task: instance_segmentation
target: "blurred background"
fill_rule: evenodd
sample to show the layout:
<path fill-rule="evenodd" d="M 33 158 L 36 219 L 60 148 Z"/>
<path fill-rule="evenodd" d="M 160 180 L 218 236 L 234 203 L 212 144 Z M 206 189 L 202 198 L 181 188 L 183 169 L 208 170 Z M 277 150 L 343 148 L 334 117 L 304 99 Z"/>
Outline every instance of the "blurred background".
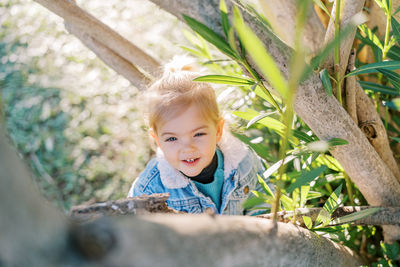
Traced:
<path fill-rule="evenodd" d="M 35 183 L 43 195 L 66 212 L 73 205 L 89 202 L 96 202 L 125 197 L 132 182 L 144 167 L 151 154 L 148 137 L 144 128 L 142 119 L 136 108 L 136 98 L 138 91 L 125 79 L 108 67 L 100 60 L 76 38 L 65 30 L 63 20 L 37 3 L 27 0 L 0 0 L 0 74 L 1 120 L 8 133 L 10 140 L 29 166 Z M 187 42 L 181 31 L 183 26 L 176 18 L 164 12 L 148 1 L 141 0 L 127 1 L 86 1 L 76 1 L 82 7 L 159 60 L 163 62 L 184 51 L 177 45 Z"/>

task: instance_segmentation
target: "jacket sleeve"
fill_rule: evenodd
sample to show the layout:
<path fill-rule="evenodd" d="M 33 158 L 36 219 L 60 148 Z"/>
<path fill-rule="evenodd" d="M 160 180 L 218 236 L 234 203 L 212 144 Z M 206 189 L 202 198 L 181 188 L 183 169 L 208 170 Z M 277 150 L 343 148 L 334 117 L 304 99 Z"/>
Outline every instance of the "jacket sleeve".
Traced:
<path fill-rule="evenodd" d="M 144 171 L 141 173 L 139 175 L 132 184 L 132 185 L 128 193 L 128 197 L 136 197 L 140 196 L 144 194 L 148 194 L 149 195 L 153 193 L 149 185 L 149 181 L 151 181 L 153 171 L 156 166 L 157 161 L 153 158 L 147 165 Z"/>

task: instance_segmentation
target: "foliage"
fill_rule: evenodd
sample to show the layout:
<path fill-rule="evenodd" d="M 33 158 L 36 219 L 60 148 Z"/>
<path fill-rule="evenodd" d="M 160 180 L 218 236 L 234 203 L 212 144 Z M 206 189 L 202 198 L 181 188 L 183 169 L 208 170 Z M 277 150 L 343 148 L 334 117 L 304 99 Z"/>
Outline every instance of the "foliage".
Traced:
<path fill-rule="evenodd" d="M 202 37 L 225 55 L 220 58 L 207 58 L 214 64 L 228 61 L 223 57 L 228 57 L 233 64 L 237 64 L 242 68 L 233 73 L 227 71 L 201 77 L 195 80 L 221 84 L 240 86 L 241 90 L 247 94 L 247 101 L 235 101 L 232 106 L 234 115 L 248 122 L 246 128 L 241 127 L 237 136 L 252 147 L 264 159 L 268 168 L 259 180 L 261 191 L 253 191 L 253 196 L 243 205 L 247 208 L 263 209 L 267 212 L 278 203 L 277 210 L 293 210 L 299 207 L 307 207 L 324 206 L 315 223 L 308 217 L 303 218 L 309 228 L 357 250 L 363 250 L 367 246 L 369 256 L 387 264 L 395 264 L 391 256 L 397 247 L 385 249 L 386 245 L 379 246 L 382 233 L 374 227 L 352 226 L 350 222 L 375 213 L 376 209 L 359 212 L 336 220 L 350 224 L 330 227 L 332 214 L 339 205 L 367 205 L 361 194 L 350 180 L 340 165 L 329 153 L 332 146 L 348 144 L 345 140 L 335 138 L 329 142 L 319 140 L 301 119 L 292 113 L 292 98 L 298 85 L 304 78 L 303 69 L 318 69 L 318 65 L 326 55 L 339 46 L 339 41 L 350 29 L 344 29 L 342 33 L 337 32 L 335 40 L 328 45 L 322 53 L 315 56 L 310 67 L 305 66 L 306 56 L 303 51 L 299 50 L 300 46 L 295 44 L 291 69 L 292 76 L 284 77 L 258 38 L 244 22 L 238 9 L 234 6 L 233 15 L 233 26 L 227 21 L 225 9 L 220 9 L 225 36 L 220 35 L 199 22 L 187 17 L 186 21 L 201 41 Z M 390 100 L 399 93 L 400 77 L 394 70 L 400 69 L 399 58 L 394 55 L 398 48 L 396 43 L 399 39 L 396 35 L 399 28 L 395 19 L 391 17 L 393 33 L 388 33 L 383 42 L 365 25 L 360 25 L 357 35 L 361 42 L 360 47 L 366 45 L 375 47 L 377 62 L 368 64 L 356 61 L 357 69 L 346 76 L 355 75 L 371 75 L 379 78 L 377 83 L 363 81 L 359 82 L 367 92 L 373 92 L 376 101 L 385 100 L 384 104 L 389 108 L 399 109 L 398 99 Z M 322 70 L 320 76 L 327 93 L 332 94 L 332 85 L 330 80 L 336 80 L 336 84 L 341 83 L 343 78 L 338 76 L 330 77 L 326 70 Z M 252 69 L 247 61 L 248 55 L 252 58 L 263 75 L 267 79 L 267 83 L 262 82 L 256 70 Z M 393 129 L 399 128 L 397 114 L 392 114 L 395 125 L 388 128 Z M 391 15 L 390 6 L 385 4 L 385 13 Z M 298 25 L 302 25 L 305 15 L 298 17 Z M 275 185 L 275 195 L 269 185 L 268 180 Z M 326 9 L 321 1 L 314 1 L 318 5 Z M 210 50 L 204 42 L 201 50 Z M 297 35 L 301 35 L 301 27 L 297 26 Z M 306 5 L 308 1 L 299 1 L 300 5 Z M 265 26 L 265 31 L 271 33 L 269 26 Z M 198 51 L 192 54 L 202 57 Z M 343 184 L 346 190 L 341 193 Z M 222 0 L 221 7 L 226 6 Z M 392 59 L 387 61 L 386 55 Z M 394 136 L 392 140 L 400 140 Z M 250 12 L 247 6 L 245 12 Z M 220 71 L 226 70 L 221 66 Z M 270 25 L 267 21 L 264 25 Z M 218 36 L 215 40 L 212 36 Z M 241 70 L 246 70 L 246 74 Z"/>
<path fill-rule="evenodd" d="M 148 139 L 143 127 L 141 117 L 137 110 L 135 98 L 139 92 L 127 81 L 108 68 L 74 37 L 65 32 L 62 19 L 36 3 L 16 0 L 1 0 L 0 5 L 0 13 L 2 29 L 0 33 L 0 94 L 4 124 L 11 141 L 33 171 L 34 181 L 44 196 L 68 213 L 70 207 L 88 201 L 103 201 L 125 197 L 132 182 L 143 169 L 151 154 Z M 166 15 L 145 1 L 140 1 L 140 10 L 128 3 L 81 1 L 80 5 L 88 10 L 112 27 L 118 27 L 123 35 L 132 38 L 140 34 L 143 46 L 159 50 L 161 58 L 166 58 L 179 50 L 166 40 L 179 40 L 180 30 L 171 31 L 177 24 L 176 20 L 166 19 Z M 151 14 L 156 15 L 153 21 L 143 20 Z M 139 23 L 135 23 L 135 27 L 131 27 L 134 16 Z M 115 12 L 108 12 L 112 6 Z"/>

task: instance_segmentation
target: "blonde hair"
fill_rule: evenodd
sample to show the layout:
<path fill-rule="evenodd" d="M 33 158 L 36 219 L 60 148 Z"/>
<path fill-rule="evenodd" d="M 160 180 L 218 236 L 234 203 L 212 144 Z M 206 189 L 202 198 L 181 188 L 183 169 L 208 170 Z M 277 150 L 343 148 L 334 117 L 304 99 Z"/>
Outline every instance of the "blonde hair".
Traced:
<path fill-rule="evenodd" d="M 192 80 L 202 75 L 194 70 L 193 64 L 187 57 L 175 57 L 172 61 L 165 66 L 164 73 L 161 78 L 151 85 L 144 94 L 142 104 L 144 104 L 143 109 L 144 118 L 150 129 L 157 132 L 157 124 L 167 121 L 186 108 L 193 104 L 197 105 L 204 117 L 217 125 L 221 118 L 214 90 L 210 84 L 202 82 L 196 82 Z"/>

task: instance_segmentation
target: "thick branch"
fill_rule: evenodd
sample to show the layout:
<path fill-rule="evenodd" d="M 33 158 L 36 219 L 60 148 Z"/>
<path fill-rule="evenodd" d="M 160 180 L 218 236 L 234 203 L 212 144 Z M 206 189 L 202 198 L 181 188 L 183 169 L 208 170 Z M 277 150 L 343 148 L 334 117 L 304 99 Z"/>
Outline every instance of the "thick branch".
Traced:
<path fill-rule="evenodd" d="M 288 224 L 279 223 L 277 227 L 269 220 L 240 216 L 179 215 L 161 215 L 140 217 L 126 216 L 97 220 L 88 224 L 70 224 L 67 228 L 67 218 L 42 199 L 34 188 L 29 174 L 23 166 L 16 154 L 6 143 L 3 134 L 0 138 L 0 227 L 2 231 L 0 241 L 0 262 L 2 266 L 39 266 L 43 267 L 64 266 L 86 267 L 91 266 L 174 266 L 261 266 L 265 265 L 282 266 L 303 266 L 311 264 L 322 266 L 358 266 L 362 263 L 355 253 L 350 249 L 319 236 L 305 229 Z"/>
<path fill-rule="evenodd" d="M 340 29 L 344 29 L 350 22 L 353 16 L 358 13 L 362 11 L 365 1 L 366 0 L 347 0 L 343 1 L 341 11 Z M 349 56 L 356 32 L 356 28 L 340 43 L 340 58 L 339 60 L 340 64 L 339 69 L 340 73 L 340 77 L 343 77 L 347 67 Z M 331 19 L 328 26 L 325 37 L 325 43 L 327 43 L 334 38 L 335 30 L 334 25 L 334 21 Z M 325 68 L 329 70 L 334 67 L 334 61 L 333 52 L 324 64 Z M 335 19 L 336 9 L 336 0 L 332 9 L 331 17 Z"/>
<path fill-rule="evenodd" d="M 67 30 L 72 34 L 76 36 L 85 45 L 91 50 L 102 60 L 114 70 L 123 76 L 130 81 L 132 85 L 141 90 L 145 89 L 146 84 L 150 83 L 150 79 L 137 69 L 138 68 L 124 58 L 95 39 L 89 35 L 83 32 L 79 29 L 71 25 L 66 23 L 65 25 Z"/>
<path fill-rule="evenodd" d="M 377 212 L 364 218 L 353 221 L 351 224 L 356 225 L 398 225 L 400 222 L 400 207 L 375 207 L 380 209 Z M 304 225 L 304 222 L 302 216 L 307 216 L 311 218 L 313 222 L 315 221 L 322 208 L 299 208 L 295 210 L 296 217 L 296 221 L 302 225 Z M 332 219 L 336 219 L 356 212 L 372 208 L 376 208 L 368 206 L 358 207 L 346 206 L 344 207 L 338 207 L 332 215 Z M 292 219 L 294 212 L 292 211 L 285 211 L 281 212 L 278 212 L 278 220 L 284 222 L 288 222 Z M 263 215 L 259 215 L 258 217 L 269 219 L 271 219 L 273 214 L 267 214 Z"/>
<path fill-rule="evenodd" d="M 382 121 L 379 115 L 376 111 L 375 105 L 372 101 L 366 94 L 363 90 L 358 81 L 355 88 L 356 92 L 357 114 L 359 126 L 367 137 L 369 141 L 375 149 L 384 162 L 388 167 L 394 175 L 400 184 L 400 171 L 396 162 L 389 144 L 387 133 Z"/>
<path fill-rule="evenodd" d="M 283 1 L 279 0 L 263 0 L 259 1 L 263 9 L 264 13 L 268 19 L 277 35 L 291 47 L 293 48 L 296 29 L 296 19 L 298 15 L 297 0 L 287 0 Z M 314 54 L 321 46 L 325 34 L 325 30 L 322 24 L 312 6 L 311 4 L 308 14 L 307 21 L 305 26 L 303 38 L 304 45 Z"/>
<path fill-rule="evenodd" d="M 370 205 L 377 206 L 400 206 L 400 185 L 396 178 L 388 168 L 360 130 L 347 113 L 339 104 L 335 98 L 327 95 L 318 76 L 313 73 L 307 80 L 298 87 L 294 108 L 297 113 L 307 124 L 321 140 L 328 140 L 335 137 L 347 140 L 350 144 L 336 147 L 331 152 L 341 164 L 346 172 L 362 193 Z M 267 29 L 258 23 L 256 19 L 243 12 L 243 16 L 253 30 L 265 45 L 283 74 L 288 77 L 288 68 L 292 51 L 272 33 Z M 162 2 L 167 5 L 172 3 L 175 8 L 169 12 L 179 17 L 187 8 L 191 7 L 195 16 L 200 7 L 206 10 L 218 10 L 218 1 L 205 1 L 171 0 Z M 205 21 L 202 15 L 193 17 L 198 20 L 215 29 L 220 28 L 219 14 L 213 11 Z M 400 227 L 390 227 L 393 239 L 400 239 Z M 218 25 L 209 25 L 210 21 Z M 151 0 L 156 3 L 160 0 Z"/>
<path fill-rule="evenodd" d="M 116 32 L 100 21 L 80 8 L 74 3 L 72 1 L 64 0 L 34 0 L 37 2 L 64 19 L 67 23 L 71 25 L 81 32 L 89 35 L 108 48 L 127 60 L 134 65 L 140 67 L 151 75 L 156 76 L 160 70 L 159 67 L 159 63 L 153 58 L 124 38 Z"/>

